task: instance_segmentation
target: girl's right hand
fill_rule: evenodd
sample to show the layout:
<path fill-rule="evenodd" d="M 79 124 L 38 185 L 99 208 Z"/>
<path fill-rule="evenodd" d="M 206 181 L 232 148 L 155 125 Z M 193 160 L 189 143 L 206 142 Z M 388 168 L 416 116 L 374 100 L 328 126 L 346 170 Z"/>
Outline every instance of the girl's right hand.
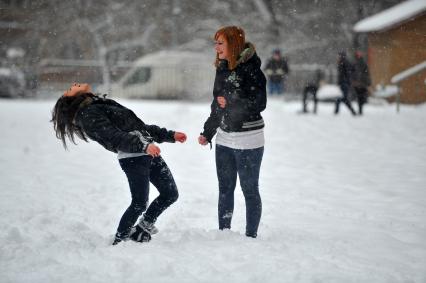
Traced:
<path fill-rule="evenodd" d="M 159 147 L 152 143 L 151 143 L 147 146 L 146 153 L 148 154 L 152 156 L 152 157 L 156 157 L 160 156 L 161 151 Z"/>
<path fill-rule="evenodd" d="M 201 134 L 198 138 L 198 141 L 200 145 L 204 145 L 203 146 L 208 144 L 208 142 L 206 138 L 207 137 L 205 137 L 202 135 Z"/>

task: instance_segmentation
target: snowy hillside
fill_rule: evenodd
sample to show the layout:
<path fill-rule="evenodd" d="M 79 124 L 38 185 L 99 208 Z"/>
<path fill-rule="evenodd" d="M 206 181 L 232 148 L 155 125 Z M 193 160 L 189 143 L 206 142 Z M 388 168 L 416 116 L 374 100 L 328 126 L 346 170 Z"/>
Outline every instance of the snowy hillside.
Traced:
<path fill-rule="evenodd" d="M 332 113 L 332 106 L 319 104 L 319 115 L 299 115 L 300 104 L 270 101 L 264 116 L 266 123 L 266 146 L 260 182 L 264 209 L 257 240 L 244 237 L 245 209 L 241 189 L 236 189 L 236 205 L 232 231 L 222 232 L 217 231 L 217 184 L 213 150 L 198 145 L 196 140 L 209 110 L 208 103 L 190 104 L 183 102 L 121 101 L 147 122 L 186 132 L 189 138 L 186 144 L 161 144 L 162 154 L 174 174 L 180 193 L 180 200 L 162 215 L 157 223 L 160 233 L 148 244 L 128 242 L 114 246 L 110 245 L 118 222 L 130 199 L 127 181 L 117 162 L 115 155 L 106 151 L 97 144 L 81 142 L 66 152 L 55 137 L 49 120 L 54 101 L 22 101 L 0 100 L 0 282 L 284 282 L 426 282 L 426 106 L 404 107 L 399 115 L 395 113 L 395 106 L 366 106 L 364 117 L 353 118 L 345 107 L 336 118 Z M 151 187 L 151 200 L 156 194 L 155 188 Z"/>

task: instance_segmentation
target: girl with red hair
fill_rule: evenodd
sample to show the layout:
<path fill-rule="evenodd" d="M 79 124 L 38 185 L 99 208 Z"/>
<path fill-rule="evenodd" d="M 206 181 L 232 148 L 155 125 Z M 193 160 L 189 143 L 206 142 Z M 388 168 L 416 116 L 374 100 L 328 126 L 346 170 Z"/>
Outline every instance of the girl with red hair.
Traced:
<path fill-rule="evenodd" d="M 253 44 L 245 41 L 245 34 L 242 28 L 234 26 L 228 26 L 220 29 L 215 33 L 216 69 L 216 76 L 213 91 L 213 100 L 211 104 L 211 112 L 198 139 L 201 145 L 211 144 L 213 138 L 216 134 L 216 164 L 219 187 L 218 213 L 219 229 L 230 229 L 234 206 L 234 192 L 238 174 L 246 205 L 246 236 L 256 238 L 262 210 L 261 198 L 259 192 L 259 174 L 264 148 L 264 123 L 261 113 L 266 107 L 266 79 L 260 68 L 261 60 L 257 55 Z"/>

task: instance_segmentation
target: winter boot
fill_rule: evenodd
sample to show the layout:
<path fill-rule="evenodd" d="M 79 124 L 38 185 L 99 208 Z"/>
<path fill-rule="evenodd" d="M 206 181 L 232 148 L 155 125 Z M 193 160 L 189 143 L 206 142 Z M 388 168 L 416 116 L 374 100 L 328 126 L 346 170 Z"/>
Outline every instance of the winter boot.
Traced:
<path fill-rule="evenodd" d="M 139 222 L 137 226 L 139 226 L 144 230 L 150 234 L 153 235 L 158 233 L 159 231 L 154 225 L 154 224 L 145 220 L 144 217 L 142 217 Z"/>
<path fill-rule="evenodd" d="M 252 238 L 256 238 L 257 237 L 257 233 L 254 233 L 246 232 L 246 236 Z"/>
<path fill-rule="evenodd" d="M 137 242 L 149 242 L 151 239 L 151 235 L 146 231 L 138 225 L 136 225 L 132 231 L 130 235 L 130 239 Z"/>
<path fill-rule="evenodd" d="M 129 238 L 129 234 L 124 235 L 117 232 L 116 234 L 113 242 L 112 245 L 116 245 L 121 242 L 123 241 L 127 241 Z"/>

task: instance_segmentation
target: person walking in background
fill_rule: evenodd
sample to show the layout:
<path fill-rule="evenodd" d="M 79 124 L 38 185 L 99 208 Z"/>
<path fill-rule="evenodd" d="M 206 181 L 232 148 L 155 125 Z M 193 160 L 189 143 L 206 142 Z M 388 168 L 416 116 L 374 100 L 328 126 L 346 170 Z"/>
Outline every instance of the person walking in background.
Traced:
<path fill-rule="evenodd" d="M 168 207 L 177 200 L 178 196 L 177 188 L 171 172 L 160 154 L 160 149 L 154 142 L 173 142 L 178 141 L 182 143 L 186 141 L 186 137 L 184 133 L 172 131 L 153 125 L 147 125 L 130 110 L 111 99 L 102 98 L 93 94 L 88 84 L 75 84 L 59 98 L 52 111 L 52 120 L 57 138 L 61 140 L 66 149 L 66 136 L 73 144 L 75 135 L 87 142 L 89 138 L 99 143 L 106 149 L 118 154 L 120 166 L 128 178 L 132 199 L 131 204 L 124 213 L 119 223 L 113 245 L 130 238 L 139 242 L 146 242 L 151 239 L 151 235 L 159 232 L 154 224 L 161 213 Z M 149 181 L 156 187 L 160 194 L 147 208 L 149 193 Z M 136 227 L 132 227 L 140 216 L 146 210 Z"/>
<path fill-rule="evenodd" d="M 352 107 L 351 103 L 349 99 L 349 93 L 351 85 L 352 66 L 350 62 L 346 59 L 346 53 L 343 51 L 338 53 L 337 67 L 338 71 L 338 84 L 342 92 L 342 96 L 336 100 L 335 107 L 335 114 L 339 114 L 339 108 L 341 101 L 345 104 L 355 117 L 356 113 Z"/>
<path fill-rule="evenodd" d="M 355 51 L 355 62 L 353 68 L 352 83 L 356 96 L 358 104 L 359 115 L 363 115 L 363 105 L 367 102 L 368 98 L 368 89 L 371 84 L 371 80 L 368 67 L 363 57 L 363 53 L 360 51 Z"/>
<path fill-rule="evenodd" d="M 304 113 L 308 113 L 307 105 L 307 101 L 309 94 L 312 96 L 314 102 L 314 106 L 313 113 L 316 114 L 317 112 L 317 106 L 318 100 L 316 94 L 320 86 L 321 82 L 324 78 L 324 76 L 323 72 L 319 69 L 317 69 L 314 73 L 306 82 L 303 92 L 303 107 L 302 112 Z"/>
<path fill-rule="evenodd" d="M 208 145 L 216 133 L 216 166 L 219 185 L 218 215 L 219 229 L 230 229 L 234 206 L 234 193 L 238 174 L 246 205 L 246 236 L 256 238 L 262 210 L 261 198 L 259 192 L 259 175 L 264 149 L 264 122 L 260 113 L 266 108 L 266 79 L 261 69 L 261 60 L 257 55 L 253 44 L 245 41 L 245 33 L 240 27 L 228 26 L 220 29 L 215 33 L 216 69 L 216 75 L 213 90 L 213 98 L 210 115 L 204 124 L 204 128 L 197 141 L 202 145 Z"/>
<path fill-rule="evenodd" d="M 270 95 L 275 95 L 273 94 L 281 95 L 284 93 L 285 87 L 286 78 L 289 72 L 288 62 L 286 58 L 282 57 L 280 49 L 275 49 L 272 54 L 272 57 L 267 61 L 266 66 L 264 70 L 268 78 L 268 90 Z"/>

